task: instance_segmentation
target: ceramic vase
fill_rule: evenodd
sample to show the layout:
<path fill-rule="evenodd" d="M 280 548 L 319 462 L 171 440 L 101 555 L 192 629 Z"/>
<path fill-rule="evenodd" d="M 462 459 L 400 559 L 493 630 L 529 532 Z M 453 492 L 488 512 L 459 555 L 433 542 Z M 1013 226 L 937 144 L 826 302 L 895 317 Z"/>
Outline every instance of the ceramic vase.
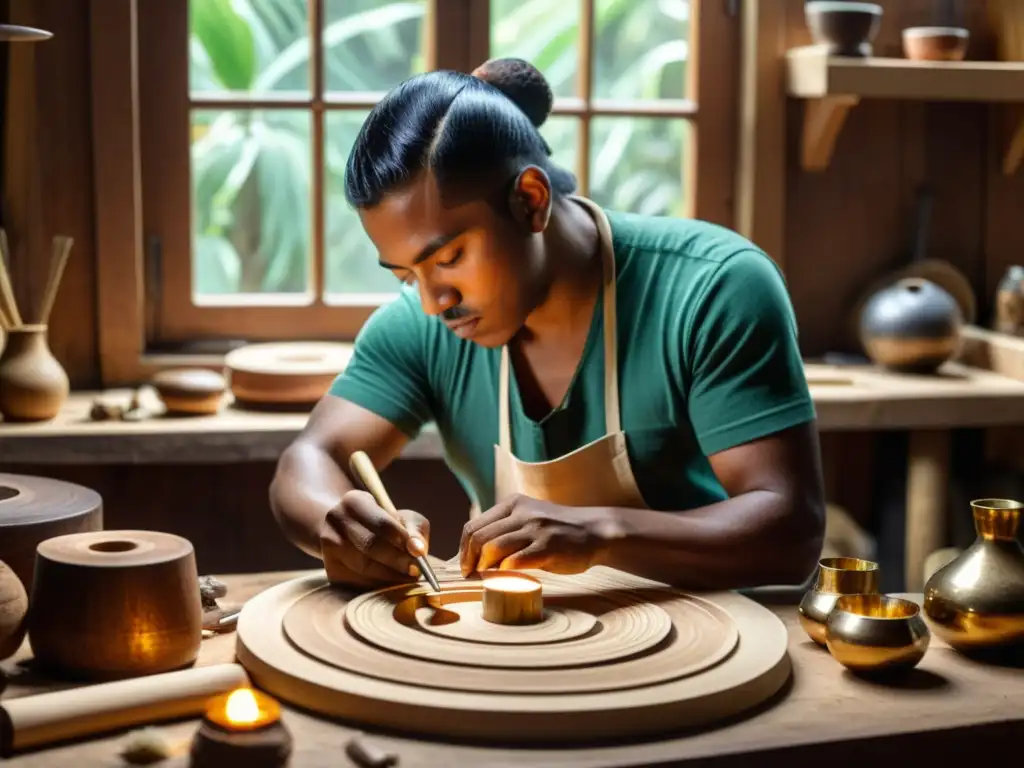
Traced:
<path fill-rule="evenodd" d="M 995 328 L 998 332 L 1019 336 L 1024 336 L 1024 266 L 1014 265 L 1009 267 L 998 285 L 996 297 Z"/>
<path fill-rule="evenodd" d="M 9 330 L 6 344 L 0 357 L 0 413 L 6 421 L 45 421 L 55 417 L 68 397 L 70 385 L 67 373 L 52 353 L 48 343 L 46 325 L 28 325 Z"/>
<path fill-rule="evenodd" d="M 935 283 L 921 278 L 904 278 L 873 294 L 864 305 L 860 317 L 860 340 L 868 356 L 876 363 L 892 370 L 917 373 L 931 373 L 957 353 L 960 345 L 960 331 L 964 322 L 960 307 L 952 295 Z"/>
<path fill-rule="evenodd" d="M 0 660 L 10 657 L 21 647 L 26 631 L 25 621 L 28 607 L 28 598 L 25 588 L 15 572 L 0 560 Z"/>
<path fill-rule="evenodd" d="M 841 596 L 849 594 L 874 594 L 878 592 L 879 584 L 879 565 L 871 561 L 848 557 L 834 557 L 820 559 L 814 586 L 804 595 L 798 609 L 799 618 L 802 626 L 811 639 L 823 647 L 826 647 L 826 625 L 830 614 Z"/>
<path fill-rule="evenodd" d="M 934 573 L 925 585 L 923 607 L 934 633 L 954 648 L 964 651 L 993 649 L 1024 645 L 1024 552 L 1018 534 L 1024 503 L 1004 499 L 982 499 L 971 502 L 977 539 L 964 552 Z"/>

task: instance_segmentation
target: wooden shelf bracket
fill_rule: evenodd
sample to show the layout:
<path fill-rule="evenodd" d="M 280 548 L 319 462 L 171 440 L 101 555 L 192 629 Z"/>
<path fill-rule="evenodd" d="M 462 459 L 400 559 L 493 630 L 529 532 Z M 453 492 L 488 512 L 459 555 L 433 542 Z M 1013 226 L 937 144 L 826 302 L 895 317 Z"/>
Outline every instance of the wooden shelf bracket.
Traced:
<path fill-rule="evenodd" d="M 809 100 L 805 103 L 801 150 L 801 166 L 806 171 L 822 171 L 829 165 L 837 138 L 851 108 L 859 102 L 859 98 L 851 95 L 836 95 Z"/>
<path fill-rule="evenodd" d="M 1002 171 L 1004 175 L 1011 176 L 1015 174 L 1024 160 L 1024 105 L 1003 105 L 1002 114 L 1002 121 L 1004 129 L 1005 152 L 1003 156 Z"/>
<path fill-rule="evenodd" d="M 823 171 L 829 164 L 836 140 L 850 109 L 863 99 L 950 101 L 1001 104 L 1005 106 L 1005 153 L 1002 159 L 1003 174 L 1012 175 L 1024 162 L 1024 61 L 913 61 L 899 58 L 830 56 L 825 46 L 805 46 L 786 50 L 786 90 L 789 96 L 805 100 L 801 154 L 801 165 L 805 171 Z"/>

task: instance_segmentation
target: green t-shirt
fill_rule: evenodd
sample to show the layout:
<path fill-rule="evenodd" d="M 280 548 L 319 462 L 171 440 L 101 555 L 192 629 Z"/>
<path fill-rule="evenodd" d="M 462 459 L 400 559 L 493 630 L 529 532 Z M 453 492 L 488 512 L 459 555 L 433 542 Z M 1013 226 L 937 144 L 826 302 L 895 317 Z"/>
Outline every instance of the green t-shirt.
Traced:
<path fill-rule="evenodd" d="M 798 344 L 796 322 L 782 275 L 772 260 L 749 241 L 724 228 L 698 221 L 606 211 L 613 235 L 616 264 L 620 412 L 632 468 L 641 494 L 651 509 L 684 510 L 719 501 L 727 497 L 706 456 L 815 418 Z M 406 288 L 398 298 L 375 312 L 358 335 L 353 356 L 330 390 L 390 421 L 412 438 L 426 423 L 434 421 L 444 442 L 446 459 L 468 494 L 484 511 L 494 503 L 494 446 L 498 440 L 498 378 L 500 348 L 488 349 L 456 337 L 439 319 L 423 313 L 416 289 Z M 563 403 L 538 422 L 524 414 L 513 369 L 510 375 L 512 453 L 529 462 L 554 459 L 604 435 L 602 302 L 597 302 L 580 366 Z"/>

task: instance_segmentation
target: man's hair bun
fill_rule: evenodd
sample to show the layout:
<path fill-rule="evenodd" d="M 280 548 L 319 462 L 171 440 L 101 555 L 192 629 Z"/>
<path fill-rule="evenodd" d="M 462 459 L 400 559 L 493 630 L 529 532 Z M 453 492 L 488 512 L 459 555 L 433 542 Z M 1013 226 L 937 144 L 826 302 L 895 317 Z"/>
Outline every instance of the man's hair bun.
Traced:
<path fill-rule="evenodd" d="M 476 77 L 487 82 L 500 90 L 522 110 L 536 127 L 543 125 L 551 111 L 554 98 L 553 93 L 546 79 L 540 71 L 527 61 L 517 58 L 496 58 L 481 64 L 471 73 Z"/>

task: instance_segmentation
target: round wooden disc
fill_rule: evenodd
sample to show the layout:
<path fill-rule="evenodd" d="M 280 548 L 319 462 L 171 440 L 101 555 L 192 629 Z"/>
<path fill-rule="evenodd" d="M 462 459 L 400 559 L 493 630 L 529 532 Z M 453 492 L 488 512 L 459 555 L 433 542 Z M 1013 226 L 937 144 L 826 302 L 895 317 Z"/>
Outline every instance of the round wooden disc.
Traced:
<path fill-rule="evenodd" d="M 565 743 L 654 734 L 695 727 L 747 711 L 774 695 L 789 678 L 788 634 L 783 624 L 773 613 L 749 599 L 731 592 L 694 596 L 604 567 L 574 576 L 534 573 L 544 584 L 545 596 L 561 591 L 575 594 L 574 609 L 593 599 L 597 620 L 591 633 L 569 641 L 532 645 L 478 644 L 489 656 L 489 666 L 466 664 L 474 643 L 425 632 L 413 618 L 407 625 L 393 616 L 400 603 L 422 610 L 418 600 L 405 602 L 426 590 L 419 585 L 390 588 L 356 598 L 326 584 L 323 573 L 286 582 L 253 598 L 243 609 L 237 625 L 236 652 L 255 684 L 281 699 L 322 714 L 369 725 L 445 737 L 539 743 Z M 580 643 L 605 631 L 604 616 L 638 604 L 653 606 L 670 619 L 671 630 L 662 642 L 601 662 L 541 668 L 545 659 L 570 643 Z M 366 641 L 344 618 L 349 599 L 390 607 L 385 621 L 417 636 L 424 647 L 439 649 L 430 659 L 407 655 Z M 509 667 L 507 658 L 531 652 L 537 662 L 532 668 Z M 465 590 L 466 582 L 445 583 Z"/>
<path fill-rule="evenodd" d="M 327 392 L 334 380 L 347 364 L 352 354 L 352 344 L 326 342 L 283 342 L 251 344 L 232 351 L 225 355 L 224 365 L 229 374 L 231 391 L 238 403 L 253 405 L 308 405 L 316 402 Z"/>
<path fill-rule="evenodd" d="M 0 560 L 6 563 L 18 576 L 29 595 L 32 591 L 36 550 L 39 543 L 50 538 L 66 534 L 101 530 L 103 525 L 103 507 L 101 495 L 91 489 L 75 484 L 45 477 L 0 473 Z"/>

